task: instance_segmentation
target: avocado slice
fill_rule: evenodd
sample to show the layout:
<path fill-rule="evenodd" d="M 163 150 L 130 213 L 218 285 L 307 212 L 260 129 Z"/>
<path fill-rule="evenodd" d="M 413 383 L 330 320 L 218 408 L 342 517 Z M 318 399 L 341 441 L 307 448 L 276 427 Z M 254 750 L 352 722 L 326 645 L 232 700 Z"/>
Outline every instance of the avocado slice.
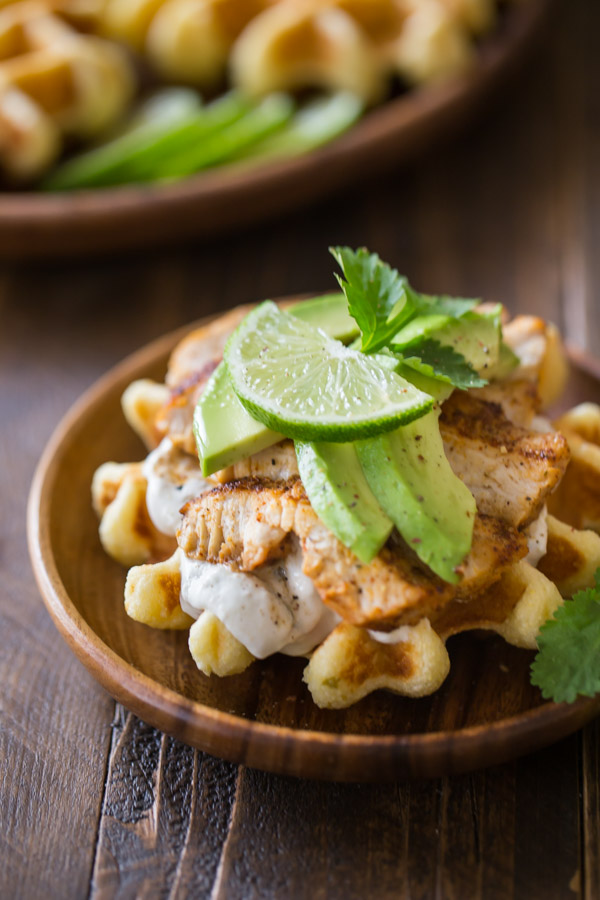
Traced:
<path fill-rule="evenodd" d="M 460 580 L 456 570 L 470 550 L 476 510 L 475 500 L 467 488 L 453 472 L 445 455 L 438 423 L 439 407 L 415 421 L 392 432 L 356 442 L 357 454 L 367 481 L 376 499 L 393 522 L 406 542 L 423 562 L 445 581 L 455 584 Z"/>
<path fill-rule="evenodd" d="M 445 346 L 451 346 L 465 358 L 477 372 L 487 378 L 487 371 L 496 365 L 498 361 L 501 341 L 501 330 L 500 313 L 502 308 L 499 304 L 493 310 L 483 313 L 467 312 L 459 318 L 438 315 L 420 316 L 414 319 L 404 328 L 395 335 L 392 341 L 393 348 L 408 357 L 413 347 L 418 356 L 418 343 L 424 339 L 433 339 Z"/>
<path fill-rule="evenodd" d="M 486 371 L 486 378 L 491 381 L 496 380 L 501 380 L 507 377 L 513 370 L 519 366 L 520 362 L 519 358 L 505 342 L 501 339 L 499 350 L 498 360 L 495 365 L 489 367 Z"/>
<path fill-rule="evenodd" d="M 430 376 L 417 371 L 404 363 L 399 363 L 395 370 L 400 376 L 411 382 L 414 386 L 433 397 L 440 404 L 449 397 L 455 389 L 453 385 L 449 382 L 436 377 Z"/>
<path fill-rule="evenodd" d="M 207 476 L 282 440 L 283 436 L 271 430 L 251 417 L 236 396 L 230 384 L 225 365 L 221 363 L 213 373 L 195 409 L 193 425 L 202 474 Z M 299 302 L 289 309 L 292 314 L 321 328 L 331 337 L 344 341 L 351 340 L 358 332 L 358 327 L 347 311 L 347 302 L 343 293 L 335 293 Z"/>
<path fill-rule="evenodd" d="M 193 427 L 202 474 L 207 476 L 282 440 L 282 435 L 272 431 L 249 415 L 233 391 L 225 365 L 221 363 L 213 373 L 194 411 Z"/>
<path fill-rule="evenodd" d="M 391 533 L 394 523 L 381 508 L 370 488 L 360 464 L 354 444 L 350 443 L 313 443 L 296 441 L 295 446 L 301 479 L 313 508 L 320 519 L 346 547 L 353 551 L 362 562 L 368 563 L 375 557 Z"/>

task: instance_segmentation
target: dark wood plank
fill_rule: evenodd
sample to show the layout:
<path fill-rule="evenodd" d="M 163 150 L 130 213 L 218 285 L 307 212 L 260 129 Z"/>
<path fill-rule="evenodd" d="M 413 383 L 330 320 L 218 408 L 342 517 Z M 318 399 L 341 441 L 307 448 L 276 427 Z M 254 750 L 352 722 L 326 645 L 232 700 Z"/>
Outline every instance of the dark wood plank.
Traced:
<path fill-rule="evenodd" d="M 581 824 L 582 828 L 581 843 L 581 873 L 580 884 L 584 900 L 593 900 L 597 896 L 600 883 L 600 722 L 597 720 L 582 731 L 581 735 L 582 757 L 581 788 Z"/>
<path fill-rule="evenodd" d="M 159 733 L 117 706 L 101 823 L 92 879 L 91 898 L 166 897 L 208 897 L 215 879 L 235 795 L 237 767 L 204 755 Z"/>
<path fill-rule="evenodd" d="M 12 305 L 19 302 L 6 279 L 0 280 L 0 408 L 3 416 L 0 431 L 0 562 L 2 585 L 0 608 L 0 680 L 2 698 L 0 702 L 0 891 L 5 897 L 64 897 L 66 873 L 73 896 L 84 896 L 88 886 L 99 817 L 113 703 L 70 654 L 45 613 L 31 575 L 25 544 L 25 501 L 42 440 L 46 438 L 70 391 L 77 393 L 76 379 L 61 385 L 48 379 L 45 353 L 32 328 L 21 336 Z"/>

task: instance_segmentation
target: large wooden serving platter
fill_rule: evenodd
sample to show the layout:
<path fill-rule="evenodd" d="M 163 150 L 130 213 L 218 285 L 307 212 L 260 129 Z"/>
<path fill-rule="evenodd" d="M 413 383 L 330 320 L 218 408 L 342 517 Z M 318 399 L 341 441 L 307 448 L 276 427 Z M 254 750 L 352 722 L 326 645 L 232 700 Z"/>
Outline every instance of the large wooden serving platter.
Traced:
<path fill-rule="evenodd" d="M 90 504 L 90 485 L 95 468 L 106 460 L 126 461 L 143 458 L 144 449 L 125 422 L 120 409 L 120 394 L 133 379 L 143 377 L 162 379 L 170 351 L 191 326 L 157 340 L 118 365 L 82 396 L 60 423 L 43 454 L 34 479 L 29 500 L 28 535 L 33 568 L 45 603 L 63 637 L 91 673 L 113 696 L 147 722 L 208 753 L 274 772 L 324 779 L 364 781 L 450 774 L 498 763 L 540 747 L 573 732 L 600 711 L 600 698 L 580 700 L 573 705 L 546 703 L 528 681 L 532 653 L 509 646 L 497 637 L 468 634 L 450 639 L 451 673 L 441 689 L 428 699 L 412 700 L 379 691 L 346 711 L 318 710 L 301 680 L 304 661 L 281 657 L 252 665 L 244 674 L 224 679 L 204 677 L 189 656 L 186 633 L 153 630 L 126 617 L 123 606 L 124 569 L 105 555 L 98 539 L 97 521 Z M 586 399 L 600 401 L 600 366 L 581 354 L 572 354 L 572 378 L 564 406 Z"/>
<path fill-rule="evenodd" d="M 387 167 L 406 161 L 446 132 L 456 128 L 473 112 L 520 58 L 537 31 L 551 0 L 529 0 L 508 6 L 498 29 L 483 42 L 478 62 L 468 74 L 443 85 L 410 91 L 370 112 L 348 134 L 329 145 L 308 155 L 249 168 L 216 169 L 175 184 L 135 186 L 60 194 L 29 192 L 0 194 L 0 258 L 46 257 L 140 247 L 159 242 L 171 243 L 186 237 L 215 234 L 234 225 L 253 223 L 281 211 L 301 206 L 356 179 L 363 181 L 369 171 L 383 172 Z"/>

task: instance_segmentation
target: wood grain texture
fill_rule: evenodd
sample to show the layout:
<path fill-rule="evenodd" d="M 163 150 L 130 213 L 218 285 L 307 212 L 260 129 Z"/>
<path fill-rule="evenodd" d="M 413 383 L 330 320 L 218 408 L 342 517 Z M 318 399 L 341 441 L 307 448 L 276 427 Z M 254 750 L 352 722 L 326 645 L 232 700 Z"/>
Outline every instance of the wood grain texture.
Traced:
<path fill-rule="evenodd" d="M 134 897 L 165 897 L 208 896 L 215 881 L 220 853 L 225 840 L 236 789 L 237 767 L 200 753 L 157 732 L 118 706 L 113 729 L 113 737 L 97 848 L 92 879 L 91 898 Z"/>
<path fill-rule="evenodd" d="M 600 281 L 600 122 L 598 115 L 600 5 L 591 0 L 558 3 L 547 37 L 520 75 L 518 89 L 495 100 L 463 136 L 386 178 L 357 178 L 352 190 L 302 213 L 219 240 L 124 258 L 26 267 L 4 265 L 0 271 L 0 569 L 2 573 L 0 667 L 0 893 L 8 897 L 87 898 L 94 873 L 104 872 L 104 896 L 116 895 L 127 872 L 127 897 L 144 883 L 144 862 L 137 866 L 127 817 L 99 815 L 115 783 L 124 799 L 137 795 L 131 756 L 118 749 L 118 736 L 126 719 L 65 649 L 40 603 L 26 557 L 23 502 L 36 460 L 57 419 L 83 390 L 116 361 L 158 335 L 207 313 L 266 297 L 330 287 L 332 265 L 323 248 L 332 243 L 366 244 L 406 272 L 417 286 L 504 300 L 515 311 L 531 310 L 554 317 L 572 341 L 600 356 L 598 296 Z M 600 882 L 599 731 L 597 723 L 556 746 L 515 762 L 458 779 L 380 786 L 314 784 L 229 767 L 202 768 L 203 755 L 178 744 L 169 747 L 184 780 L 195 767 L 199 815 L 188 835 L 193 796 L 166 787 L 170 777 L 158 779 L 159 817 L 166 825 L 155 842 L 152 872 L 167 872 L 147 896 L 258 896 L 256 886 L 287 885 L 290 896 L 312 895 L 345 898 L 345 890 L 382 884 L 394 898 L 596 899 Z M 203 817 L 210 799 L 222 808 Z M 133 725 L 124 738 L 135 745 Z"/>

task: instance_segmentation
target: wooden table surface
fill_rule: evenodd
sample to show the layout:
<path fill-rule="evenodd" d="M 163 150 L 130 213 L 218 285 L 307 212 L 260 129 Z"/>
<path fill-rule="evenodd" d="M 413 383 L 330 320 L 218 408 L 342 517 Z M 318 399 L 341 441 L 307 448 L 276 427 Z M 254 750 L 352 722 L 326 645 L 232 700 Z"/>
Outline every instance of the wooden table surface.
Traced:
<path fill-rule="evenodd" d="M 597 723 L 545 751 L 502 766 L 457 778 L 376 786 L 315 783 L 277 777 L 219 761 L 165 737 L 116 705 L 67 650 L 43 607 L 30 570 L 25 543 L 25 500 L 36 461 L 56 422 L 76 397 L 113 363 L 152 338 L 204 314 L 265 297 L 332 287 L 330 243 L 366 244 L 409 275 L 419 288 L 503 301 L 514 311 L 531 311 L 558 322 L 569 340 L 600 355 L 600 320 L 596 295 L 600 287 L 600 53 L 600 5 L 594 0 L 570 0 L 557 5 L 549 29 L 512 86 L 491 103 L 475 125 L 404 170 L 379 179 L 372 177 L 309 211 L 207 243 L 108 259 L 0 268 L 0 474 L 1 494 L 0 523 L 0 896 L 8 898 L 152 897 L 519 898 L 600 897 L 600 729 Z"/>

